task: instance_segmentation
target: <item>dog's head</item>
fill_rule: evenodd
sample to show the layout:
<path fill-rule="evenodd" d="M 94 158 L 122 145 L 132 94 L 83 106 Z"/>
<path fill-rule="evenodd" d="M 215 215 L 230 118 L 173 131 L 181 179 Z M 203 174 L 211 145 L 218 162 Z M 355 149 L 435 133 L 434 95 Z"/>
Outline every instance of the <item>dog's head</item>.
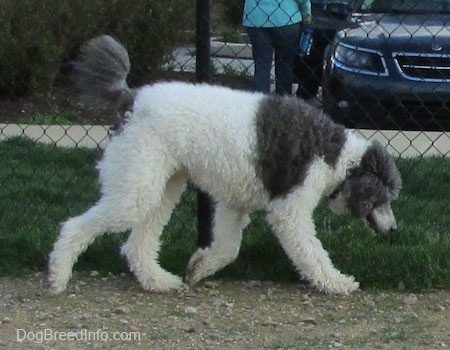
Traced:
<path fill-rule="evenodd" d="M 373 142 L 362 158 L 360 164 L 349 171 L 347 177 L 337 191 L 330 198 L 329 203 L 331 210 L 337 213 L 350 213 L 355 216 L 361 218 L 377 233 L 384 233 L 396 229 L 396 222 L 395 217 L 391 208 L 391 201 L 397 199 L 401 186 L 401 176 L 393 160 L 381 144 L 377 142 Z"/>

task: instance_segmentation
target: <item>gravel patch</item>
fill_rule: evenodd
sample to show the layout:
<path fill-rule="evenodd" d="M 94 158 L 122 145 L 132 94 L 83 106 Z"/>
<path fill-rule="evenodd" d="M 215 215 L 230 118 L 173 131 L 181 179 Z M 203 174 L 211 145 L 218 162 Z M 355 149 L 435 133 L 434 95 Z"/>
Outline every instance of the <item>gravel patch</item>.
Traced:
<path fill-rule="evenodd" d="M 42 272 L 17 278 L 0 277 L 0 293 L 2 300 L 0 307 L 0 349 L 121 349 L 125 346 L 134 349 L 381 349 L 441 349 L 450 346 L 450 291 L 431 291 L 421 294 L 390 292 L 361 291 L 347 296 L 330 296 L 317 293 L 300 285 L 257 281 L 242 282 L 206 281 L 194 289 L 162 294 L 144 292 L 129 274 L 101 276 L 94 271 L 89 273 L 75 273 L 67 292 L 57 296 L 51 296 L 46 289 Z"/>

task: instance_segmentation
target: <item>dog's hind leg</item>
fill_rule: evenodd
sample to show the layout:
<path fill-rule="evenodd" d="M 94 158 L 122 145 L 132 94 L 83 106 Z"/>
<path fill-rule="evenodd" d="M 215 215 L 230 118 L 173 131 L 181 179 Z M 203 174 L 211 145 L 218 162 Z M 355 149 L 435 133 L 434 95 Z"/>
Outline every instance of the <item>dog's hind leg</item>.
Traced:
<path fill-rule="evenodd" d="M 48 272 L 48 281 L 50 289 L 55 294 L 65 290 L 72 273 L 72 269 L 80 254 L 85 251 L 95 238 L 106 232 L 123 232 L 128 228 L 125 222 L 121 221 L 114 213 L 111 207 L 112 203 L 103 197 L 99 202 L 88 210 L 83 214 L 79 216 L 71 218 L 62 225 L 59 236 L 49 257 Z"/>
<path fill-rule="evenodd" d="M 189 285 L 194 285 L 202 279 L 212 275 L 217 271 L 235 260 L 238 255 L 240 247 L 242 235 L 242 230 L 247 226 L 250 221 L 246 212 L 230 209 L 220 204 L 216 206 L 213 231 L 213 239 L 209 247 L 199 248 L 192 256 L 189 262 L 185 279 Z"/>
<path fill-rule="evenodd" d="M 170 179 L 167 184 L 158 206 L 147 212 L 146 220 L 134 226 L 130 235 L 127 241 L 123 246 L 121 252 L 126 258 L 131 270 L 139 281 L 143 289 L 155 291 L 165 291 L 182 288 L 184 285 L 180 277 L 176 276 L 165 270 L 158 263 L 158 255 L 160 247 L 160 243 L 159 239 L 164 227 L 169 220 L 174 207 L 178 202 L 186 186 L 186 180 L 184 172 L 179 172 Z"/>
<path fill-rule="evenodd" d="M 359 285 L 352 276 L 348 276 L 343 274 L 334 267 L 330 258 L 317 237 L 312 216 L 314 206 L 314 194 L 305 192 L 311 187 L 303 186 L 281 198 L 276 199 L 271 202 L 267 218 L 280 242 L 289 257 L 299 273 L 321 291 L 328 293 L 348 293 L 358 289 Z M 305 198 L 309 198 L 313 200 L 312 204 L 308 202 Z"/>

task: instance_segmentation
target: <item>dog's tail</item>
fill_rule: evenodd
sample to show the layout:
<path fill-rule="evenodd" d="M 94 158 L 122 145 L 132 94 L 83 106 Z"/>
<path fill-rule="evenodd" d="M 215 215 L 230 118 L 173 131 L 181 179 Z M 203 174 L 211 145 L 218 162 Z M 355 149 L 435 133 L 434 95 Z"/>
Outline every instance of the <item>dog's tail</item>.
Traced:
<path fill-rule="evenodd" d="M 129 110 L 134 100 L 134 91 L 130 89 L 126 81 L 130 68 L 130 61 L 126 50 L 123 45 L 108 35 L 102 35 L 87 42 L 81 49 L 77 60 L 71 63 L 72 72 L 72 76 L 77 86 L 80 90 L 85 100 L 90 106 L 95 107 L 110 106 L 112 102 L 119 111 Z"/>

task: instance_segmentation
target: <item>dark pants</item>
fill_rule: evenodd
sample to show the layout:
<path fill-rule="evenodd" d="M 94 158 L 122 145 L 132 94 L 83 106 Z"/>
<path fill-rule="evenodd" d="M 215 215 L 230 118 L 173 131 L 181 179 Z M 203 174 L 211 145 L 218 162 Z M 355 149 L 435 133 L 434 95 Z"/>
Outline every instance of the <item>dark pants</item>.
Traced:
<path fill-rule="evenodd" d="M 294 61 L 297 54 L 300 35 L 300 24 L 289 25 L 289 26 L 265 28 L 260 28 L 246 27 L 252 46 L 252 50 L 255 67 L 253 83 L 254 90 L 266 93 L 270 93 L 270 73 L 272 66 L 273 53 L 275 52 L 275 79 L 276 92 L 279 94 L 292 94 L 293 72 Z"/>

